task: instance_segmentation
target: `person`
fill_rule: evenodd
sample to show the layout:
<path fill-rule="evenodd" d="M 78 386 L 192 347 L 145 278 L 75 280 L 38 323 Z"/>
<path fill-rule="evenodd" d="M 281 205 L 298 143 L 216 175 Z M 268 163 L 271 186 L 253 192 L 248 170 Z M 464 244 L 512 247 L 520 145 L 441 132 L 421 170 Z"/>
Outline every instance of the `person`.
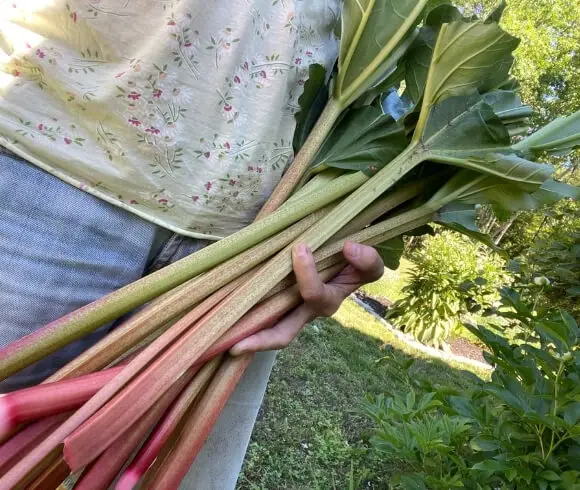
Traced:
<path fill-rule="evenodd" d="M 330 70 L 336 61 L 338 47 L 334 32 L 340 13 L 340 0 L 65 0 L 13 0 L 0 2 L 0 152 L 0 345 L 6 345 L 57 318 L 251 223 L 293 157 L 292 139 L 298 102 L 311 63 L 320 63 Z M 317 315 L 331 315 L 350 291 L 381 276 L 384 267 L 375 249 L 349 242 L 343 251 L 350 265 L 329 284 L 320 282 L 309 248 L 302 244 L 293 249 L 293 262 L 304 303 L 269 330 L 254 335 L 233 347 L 230 353 L 260 352 L 242 379 L 184 484 L 184 488 L 223 489 L 234 488 L 277 349 L 287 346 L 306 322 Z M 2 382 L 2 392 L 37 383 L 115 327 L 112 323 Z"/>

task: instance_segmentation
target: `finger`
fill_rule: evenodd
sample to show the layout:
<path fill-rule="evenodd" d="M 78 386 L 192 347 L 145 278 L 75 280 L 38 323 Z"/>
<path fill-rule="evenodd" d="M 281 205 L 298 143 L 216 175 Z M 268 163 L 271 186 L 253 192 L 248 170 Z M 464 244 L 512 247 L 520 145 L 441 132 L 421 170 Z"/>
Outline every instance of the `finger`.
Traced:
<path fill-rule="evenodd" d="M 292 257 L 293 261 L 293 267 L 300 293 L 304 301 L 312 306 L 317 306 L 325 302 L 326 296 L 326 287 L 319 275 L 315 263 L 314 258 L 310 249 L 306 244 L 298 244 L 293 249 Z"/>
<path fill-rule="evenodd" d="M 312 319 L 311 310 L 304 305 L 301 305 L 288 314 L 273 327 L 256 333 L 237 343 L 229 350 L 230 354 L 236 356 L 248 353 L 278 349 L 288 346 L 305 324 Z"/>
<path fill-rule="evenodd" d="M 378 252 L 372 247 L 356 243 L 350 241 L 346 241 L 343 252 L 346 259 L 358 273 L 360 277 L 361 283 L 373 282 L 379 279 L 384 273 L 384 264 Z"/>

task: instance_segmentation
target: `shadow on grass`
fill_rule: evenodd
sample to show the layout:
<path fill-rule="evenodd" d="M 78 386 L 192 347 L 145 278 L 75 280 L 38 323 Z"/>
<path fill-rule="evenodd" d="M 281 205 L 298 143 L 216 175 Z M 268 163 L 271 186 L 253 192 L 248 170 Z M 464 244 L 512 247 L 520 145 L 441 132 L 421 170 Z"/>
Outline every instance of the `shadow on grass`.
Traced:
<path fill-rule="evenodd" d="M 472 383 L 472 373 L 421 354 L 413 353 L 395 338 L 395 343 L 389 342 L 388 333 L 381 325 L 347 302 L 335 316 L 341 323 L 334 319 L 317 319 L 305 328 L 293 344 L 279 354 L 238 484 L 238 489 L 349 489 L 350 480 L 354 482 L 353 488 L 388 488 L 388 480 L 397 469 L 395 465 L 377 459 L 366 450 L 370 423 L 358 410 L 365 394 L 402 390 L 405 386 L 392 375 L 392 365 L 376 361 L 385 355 L 384 346 L 389 345 L 389 351 L 401 360 L 411 356 L 417 358 L 410 373 L 427 378 L 432 382 L 462 390 L 467 389 Z"/>

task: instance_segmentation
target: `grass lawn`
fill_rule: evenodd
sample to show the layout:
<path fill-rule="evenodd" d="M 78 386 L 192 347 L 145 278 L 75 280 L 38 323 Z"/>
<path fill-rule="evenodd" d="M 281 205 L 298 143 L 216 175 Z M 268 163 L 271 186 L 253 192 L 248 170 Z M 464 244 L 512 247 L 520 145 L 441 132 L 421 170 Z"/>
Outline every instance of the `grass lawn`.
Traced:
<path fill-rule="evenodd" d="M 390 345 L 395 355 L 402 357 L 414 356 L 417 360 L 411 369 L 414 375 L 426 377 L 441 384 L 463 389 L 472 384 L 471 373 L 464 371 L 462 365 L 450 365 L 412 350 L 390 334 L 367 312 L 351 300 L 347 300 L 333 319 L 317 319 L 305 328 L 293 344 L 279 354 L 238 483 L 238 489 L 302 489 L 387 488 L 389 478 L 397 468 L 393 464 L 376 460 L 366 450 L 370 423 L 357 412 L 366 393 L 377 393 L 404 388 L 392 375 L 392 370 L 387 362 L 375 362 L 384 355 L 383 345 Z M 379 282 L 387 282 L 377 295 L 392 297 L 382 289 L 393 286 L 387 274 Z M 376 283 L 366 288 L 378 288 Z"/>
<path fill-rule="evenodd" d="M 376 282 L 364 286 L 360 289 L 371 297 L 385 297 L 394 302 L 398 300 L 403 296 L 402 289 L 407 281 L 407 272 L 411 270 L 413 266 L 411 262 L 404 258 L 402 258 L 398 269 L 394 271 L 386 268 L 383 276 Z"/>

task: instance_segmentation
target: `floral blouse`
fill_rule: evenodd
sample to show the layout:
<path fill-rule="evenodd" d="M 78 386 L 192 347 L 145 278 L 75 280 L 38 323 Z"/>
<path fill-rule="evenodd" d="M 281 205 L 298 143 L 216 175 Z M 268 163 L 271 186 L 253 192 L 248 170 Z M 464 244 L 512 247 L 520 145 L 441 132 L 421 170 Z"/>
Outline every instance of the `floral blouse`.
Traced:
<path fill-rule="evenodd" d="M 338 0 L 0 0 L 0 145 L 71 184 L 168 229 L 187 236 L 219 239 L 249 224 L 278 181 L 293 155 L 294 115 L 310 63 L 320 63 L 331 69 L 337 55 L 337 43 L 333 34 L 341 8 Z"/>

